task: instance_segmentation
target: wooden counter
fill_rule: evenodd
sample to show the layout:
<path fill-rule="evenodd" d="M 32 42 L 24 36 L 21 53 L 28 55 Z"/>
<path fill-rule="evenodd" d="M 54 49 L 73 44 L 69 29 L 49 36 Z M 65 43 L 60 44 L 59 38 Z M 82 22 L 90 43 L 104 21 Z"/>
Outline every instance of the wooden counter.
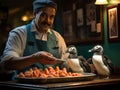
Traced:
<path fill-rule="evenodd" d="M 103 90 L 101 89 L 105 89 L 107 90 L 112 88 L 112 89 L 116 88 L 118 89 L 117 90 L 119 90 L 118 87 L 119 89 L 120 87 L 120 75 L 113 75 L 115 76 L 112 76 L 108 79 L 101 78 L 103 79 L 101 79 L 97 77 L 95 79 L 87 81 L 70 82 L 60 83 L 43 84 L 30 84 L 20 83 L 16 81 L 1 81 L 0 83 L 0 87 L 6 89 L 14 89 L 21 90 L 19 89 L 25 90 L 23 89 L 29 90 L 33 90 L 31 89 L 36 90 L 34 89 L 41 90 L 68 90 L 73 89 L 71 90 L 75 89 L 80 90 L 80 89 L 85 90 L 94 90 L 99 89 Z"/>

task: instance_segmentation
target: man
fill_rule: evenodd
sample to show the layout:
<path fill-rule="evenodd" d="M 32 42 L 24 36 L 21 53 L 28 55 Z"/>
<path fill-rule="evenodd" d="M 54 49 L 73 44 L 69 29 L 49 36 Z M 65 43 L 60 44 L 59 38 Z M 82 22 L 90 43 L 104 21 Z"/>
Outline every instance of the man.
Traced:
<path fill-rule="evenodd" d="M 50 0 L 36 0 L 33 2 L 34 18 L 31 23 L 18 27 L 14 29 L 10 32 L 9 36 L 5 49 L 1 58 L 3 70 L 9 72 L 13 71 L 12 72 L 16 70 L 19 71 L 24 71 L 32 67 L 35 67 L 44 68 L 50 65 L 54 65 L 53 66 L 57 64 L 56 60 L 58 59 L 56 58 L 66 59 L 68 55 L 65 54 L 66 46 L 65 42 L 63 38 L 59 33 L 52 29 L 52 27 L 56 13 L 57 7 L 56 3 Z"/>

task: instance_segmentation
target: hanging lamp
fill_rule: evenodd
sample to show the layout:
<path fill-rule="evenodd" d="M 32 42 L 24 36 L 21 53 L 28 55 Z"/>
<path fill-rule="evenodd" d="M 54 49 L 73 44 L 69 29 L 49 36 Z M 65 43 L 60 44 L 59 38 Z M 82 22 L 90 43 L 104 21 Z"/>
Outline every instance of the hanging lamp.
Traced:
<path fill-rule="evenodd" d="M 95 4 L 98 5 L 104 5 L 108 4 L 108 1 L 106 0 L 96 0 Z"/>
<path fill-rule="evenodd" d="M 110 3 L 113 4 L 120 4 L 120 0 L 110 0 Z"/>

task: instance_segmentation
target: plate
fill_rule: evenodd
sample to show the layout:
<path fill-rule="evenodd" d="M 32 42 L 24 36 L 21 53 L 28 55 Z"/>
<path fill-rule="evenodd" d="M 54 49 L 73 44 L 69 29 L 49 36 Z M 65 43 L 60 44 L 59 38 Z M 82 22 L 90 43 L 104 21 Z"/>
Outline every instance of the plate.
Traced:
<path fill-rule="evenodd" d="M 65 62 L 67 60 L 60 59 L 56 59 L 61 62 Z"/>
<path fill-rule="evenodd" d="M 96 76 L 96 74 L 90 73 L 83 73 L 83 75 L 81 76 L 76 76 L 66 77 L 62 77 L 48 78 L 30 78 L 16 77 L 16 79 L 17 81 L 23 83 L 38 83 L 36 84 L 41 83 L 54 83 L 67 82 L 80 81 L 93 80 Z"/>

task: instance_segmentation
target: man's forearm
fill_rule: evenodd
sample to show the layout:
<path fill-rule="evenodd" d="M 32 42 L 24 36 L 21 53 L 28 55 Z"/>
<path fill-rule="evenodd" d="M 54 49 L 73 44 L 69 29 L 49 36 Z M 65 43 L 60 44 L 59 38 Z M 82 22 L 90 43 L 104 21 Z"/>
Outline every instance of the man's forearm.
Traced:
<path fill-rule="evenodd" d="M 24 69 L 24 68 L 33 64 L 37 62 L 34 58 L 33 56 L 28 56 L 24 57 L 14 57 L 9 60 L 5 61 L 4 64 L 4 68 L 7 70 L 17 70 Z"/>

